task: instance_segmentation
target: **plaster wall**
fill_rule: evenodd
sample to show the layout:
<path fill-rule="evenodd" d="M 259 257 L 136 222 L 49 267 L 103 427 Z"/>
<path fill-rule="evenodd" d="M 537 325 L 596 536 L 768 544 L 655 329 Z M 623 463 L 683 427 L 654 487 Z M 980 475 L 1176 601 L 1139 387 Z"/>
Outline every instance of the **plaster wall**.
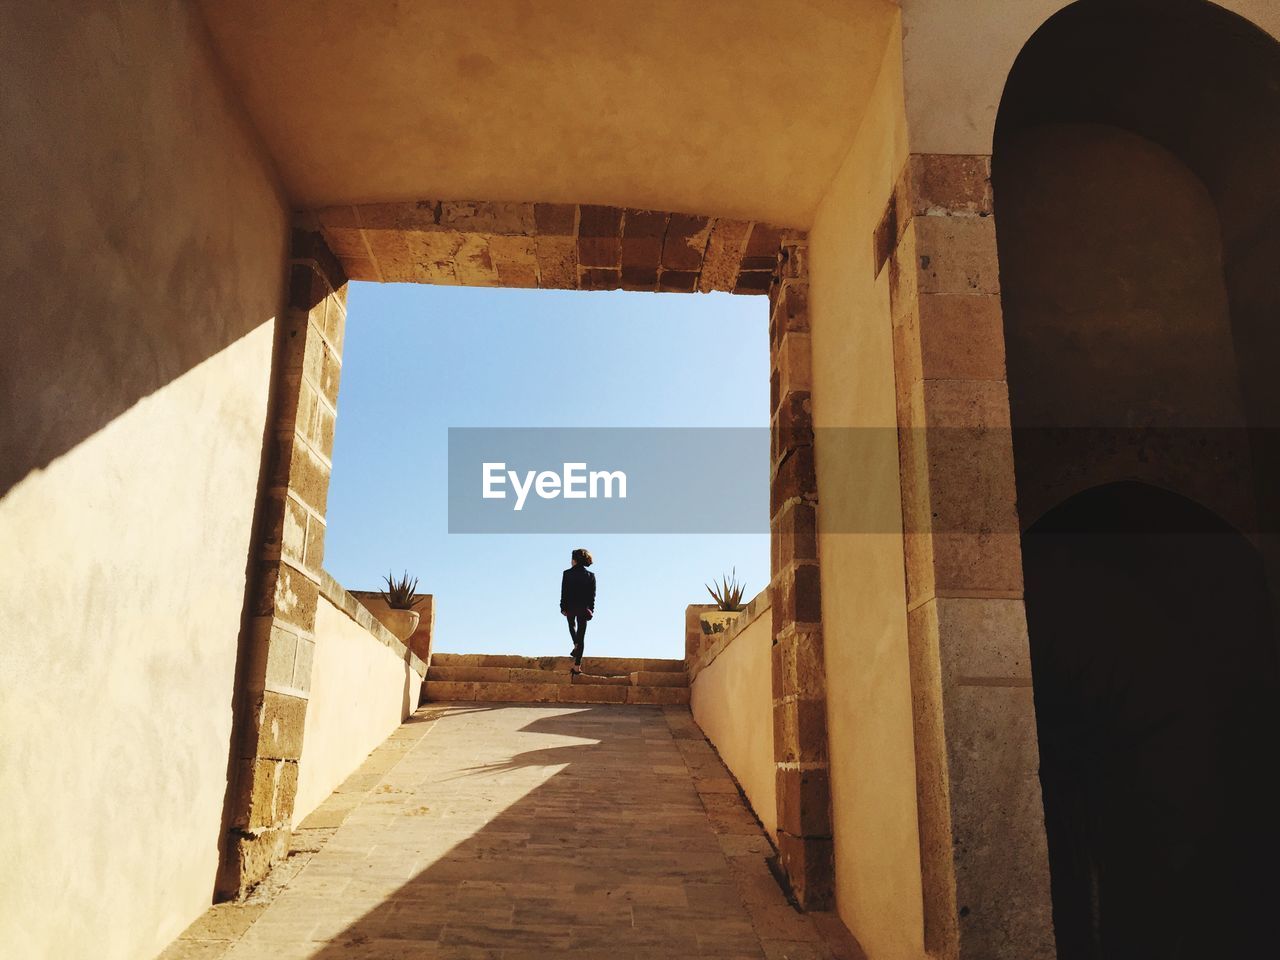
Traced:
<path fill-rule="evenodd" d="M 314 657 L 293 818 L 295 828 L 407 718 L 418 703 L 423 678 L 407 663 L 407 651 L 395 652 L 322 595 L 317 606 Z"/>
<path fill-rule="evenodd" d="M 0 836 L 0 940 L 8 957 L 136 959 L 154 955 L 210 904 L 227 777 L 233 683 L 252 521 L 263 448 L 274 329 L 282 298 L 287 219 L 273 172 L 223 87 L 199 21 L 184 2 L 153 0 L 108 5 L 53 1 L 0 6 L 0 86 L 16 93 L 0 98 L 0 173 L 6 229 L 0 237 L 0 264 L 6 296 L 0 371 L 0 811 L 7 827 Z"/>
<path fill-rule="evenodd" d="M 711 663 L 699 672 L 692 683 L 690 705 L 695 721 L 715 746 L 727 766 L 737 779 L 751 806 L 770 836 L 776 840 L 777 822 L 773 721 L 770 705 L 772 697 L 772 619 L 770 606 L 753 608 L 754 619 L 745 626 L 735 625 L 736 634 Z"/>
<path fill-rule="evenodd" d="M 1051 16 L 1071 4 L 1066 0 L 934 0 L 901 0 L 902 9 L 905 86 L 911 149 L 913 153 L 991 155 L 997 111 L 1010 69 L 1026 41 Z M 1271 0 L 1223 0 L 1215 5 L 1239 15 L 1280 40 L 1280 5 Z"/>
<path fill-rule="evenodd" d="M 609 0 L 562 0 L 534 5 L 520 0 L 470 0 L 463 16 L 453 4 L 368 1 L 355 9 L 348 0 L 200 0 L 227 70 L 277 160 L 296 206 L 309 209 L 335 204 L 457 198 L 603 204 L 764 220 L 784 226 L 807 227 L 818 199 L 846 151 L 875 72 L 876 57 L 898 12 L 892 0 L 810 0 L 798 5 L 756 0 L 654 0 L 641 4 Z"/>
<path fill-rule="evenodd" d="M 818 520 L 838 912 L 870 957 L 880 960 L 923 956 L 923 921 L 903 551 L 888 269 L 876 274 L 872 237 L 907 158 L 899 34 L 894 30 L 882 52 L 880 71 L 866 114 L 849 153 L 821 203 L 810 236 L 810 314 L 813 366 L 813 412 L 819 499 Z"/>

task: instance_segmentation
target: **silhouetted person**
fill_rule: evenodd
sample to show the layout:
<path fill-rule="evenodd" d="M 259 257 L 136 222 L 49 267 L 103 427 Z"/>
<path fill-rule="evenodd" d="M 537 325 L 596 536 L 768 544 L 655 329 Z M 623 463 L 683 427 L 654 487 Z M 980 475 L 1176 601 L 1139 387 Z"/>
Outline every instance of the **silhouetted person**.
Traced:
<path fill-rule="evenodd" d="M 573 550 L 571 557 L 572 566 L 563 572 L 560 602 L 561 613 L 566 617 L 573 645 L 572 650 L 573 664 L 571 674 L 580 675 L 587 623 L 593 616 L 596 592 L 596 582 L 594 574 L 587 569 L 593 562 L 590 552 L 582 548 Z"/>

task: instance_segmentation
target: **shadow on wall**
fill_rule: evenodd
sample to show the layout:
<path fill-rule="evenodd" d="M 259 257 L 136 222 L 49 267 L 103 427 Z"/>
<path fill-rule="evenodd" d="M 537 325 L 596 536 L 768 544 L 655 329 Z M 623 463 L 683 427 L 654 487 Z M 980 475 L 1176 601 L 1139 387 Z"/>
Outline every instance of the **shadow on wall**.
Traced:
<path fill-rule="evenodd" d="M 0 238 L 0 274 L 9 304 L 0 359 L 0 495 L 111 423 L 132 406 L 279 315 L 288 215 L 269 170 L 254 153 L 254 138 L 211 63 L 200 18 L 189 18 L 175 38 L 173 17 L 156 17 L 145 6 L 103 8 L 92 18 L 73 17 L 58 4 L 7 5 L 0 26 L 4 88 L 44 94 L 5 98 L 3 114 L 7 145 L 0 165 L 7 188 L 4 206 L 8 227 Z M 129 37 L 129 49 L 152 51 L 153 56 L 126 57 L 111 45 Z"/>

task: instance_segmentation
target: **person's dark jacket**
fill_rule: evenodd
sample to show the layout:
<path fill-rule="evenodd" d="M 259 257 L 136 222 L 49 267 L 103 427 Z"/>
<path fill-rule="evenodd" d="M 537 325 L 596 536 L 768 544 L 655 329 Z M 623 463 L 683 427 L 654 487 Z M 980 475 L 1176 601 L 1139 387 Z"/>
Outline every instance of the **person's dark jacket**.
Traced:
<path fill-rule="evenodd" d="M 560 608 L 562 613 L 580 613 L 594 610 L 596 593 L 596 580 L 594 574 L 583 565 L 575 565 L 563 572 L 561 589 Z"/>

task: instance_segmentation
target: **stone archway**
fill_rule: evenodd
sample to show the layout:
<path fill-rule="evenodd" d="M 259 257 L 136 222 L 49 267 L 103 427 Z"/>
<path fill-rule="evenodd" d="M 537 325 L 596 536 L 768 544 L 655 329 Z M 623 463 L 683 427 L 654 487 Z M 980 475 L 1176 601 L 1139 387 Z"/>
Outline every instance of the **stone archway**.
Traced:
<path fill-rule="evenodd" d="M 1192 501 L 1148 484 L 1122 481 L 1079 493 L 1047 513 L 1023 535 L 1023 557 L 1058 950 L 1060 958 L 1260 956 L 1271 941 L 1268 921 L 1277 891 L 1272 867 L 1280 850 L 1280 833 L 1269 810 L 1280 772 L 1273 758 L 1280 695 L 1262 563 L 1252 544 L 1213 513 Z"/>
<path fill-rule="evenodd" d="M 1024 48 L 1009 77 L 997 125 L 992 168 L 1015 466 L 1052 876 L 1055 923 L 1060 958 L 1245 955 L 1262 950 L 1261 909 L 1277 892 L 1264 867 L 1274 862 L 1276 838 L 1257 805 L 1274 792 L 1276 711 L 1276 656 L 1275 611 L 1280 592 L 1276 427 L 1280 422 L 1280 390 L 1266 371 L 1280 354 L 1280 284 L 1264 266 L 1280 249 L 1279 192 L 1270 173 L 1280 161 L 1280 45 L 1242 19 L 1202 0 L 1080 0 L 1048 21 Z M 1222 853 L 1223 843 L 1254 847 L 1250 856 Z"/>

